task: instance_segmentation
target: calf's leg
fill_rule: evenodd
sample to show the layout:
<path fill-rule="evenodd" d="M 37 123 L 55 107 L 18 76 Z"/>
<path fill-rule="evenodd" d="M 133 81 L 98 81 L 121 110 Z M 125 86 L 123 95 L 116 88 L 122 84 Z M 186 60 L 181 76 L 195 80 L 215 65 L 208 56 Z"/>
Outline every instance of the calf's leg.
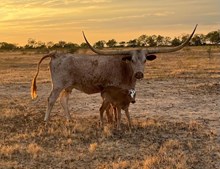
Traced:
<path fill-rule="evenodd" d="M 113 117 L 114 113 L 113 106 L 111 104 L 107 107 L 106 111 L 107 119 L 108 123 L 113 123 Z"/>
<path fill-rule="evenodd" d="M 116 109 L 117 121 L 117 129 L 120 130 L 121 129 L 120 125 L 121 121 L 121 108 L 117 107 Z"/>
<path fill-rule="evenodd" d="M 125 112 L 128 122 L 129 131 L 131 131 L 131 124 L 129 112 L 127 107 L 125 110 Z"/>
<path fill-rule="evenodd" d="M 103 101 L 103 102 L 100 108 L 100 117 L 101 127 L 103 127 L 103 114 L 105 110 L 109 108 L 110 104 L 109 102 Z"/>

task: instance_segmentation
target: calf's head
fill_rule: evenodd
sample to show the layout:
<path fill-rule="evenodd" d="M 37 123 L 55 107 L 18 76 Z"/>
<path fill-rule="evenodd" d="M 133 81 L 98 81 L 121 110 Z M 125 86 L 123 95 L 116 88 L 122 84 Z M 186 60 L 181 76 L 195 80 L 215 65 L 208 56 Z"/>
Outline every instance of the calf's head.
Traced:
<path fill-rule="evenodd" d="M 128 95 L 131 103 L 135 103 L 136 102 L 135 97 L 136 99 L 136 91 L 134 89 L 130 89 L 128 92 Z"/>

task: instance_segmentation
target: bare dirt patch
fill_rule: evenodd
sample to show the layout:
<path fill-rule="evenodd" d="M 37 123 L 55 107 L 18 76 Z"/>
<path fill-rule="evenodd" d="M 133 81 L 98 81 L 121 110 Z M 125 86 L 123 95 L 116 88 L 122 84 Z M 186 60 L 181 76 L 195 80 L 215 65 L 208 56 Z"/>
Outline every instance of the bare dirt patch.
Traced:
<path fill-rule="evenodd" d="M 129 133 L 126 119 L 123 115 L 121 132 L 114 129 L 108 124 L 102 131 L 99 127 L 99 108 L 101 104 L 100 94 L 88 95 L 73 89 L 69 104 L 72 118 L 71 122 L 66 122 L 59 102 L 54 106 L 49 124 L 46 126 L 43 120 L 46 107 L 46 101 L 51 87 L 47 61 L 43 63 L 37 82 L 39 98 L 32 102 L 30 95 L 30 84 L 36 70 L 36 64 L 42 55 L 13 53 L 0 53 L 0 164 L 0 168 L 146 168 L 177 168 L 216 169 L 220 168 L 220 62 L 220 48 L 215 48 L 209 58 L 206 47 L 190 48 L 175 53 L 158 55 L 158 59 L 146 64 L 145 79 L 137 82 L 137 101 L 130 109 L 133 126 L 132 133 Z"/>

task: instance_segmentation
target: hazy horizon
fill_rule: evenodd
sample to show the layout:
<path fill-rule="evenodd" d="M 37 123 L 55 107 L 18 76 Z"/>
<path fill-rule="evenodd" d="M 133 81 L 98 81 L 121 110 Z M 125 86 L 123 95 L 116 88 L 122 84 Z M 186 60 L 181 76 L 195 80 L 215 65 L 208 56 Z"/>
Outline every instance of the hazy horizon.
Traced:
<path fill-rule="evenodd" d="M 184 1 L 164 0 L 148 1 L 142 0 L 136 1 L 128 0 L 125 2 L 121 0 L 67 0 L 63 1 L 57 0 L 51 0 L 47 1 L 39 0 L 29 0 L 25 1 L 12 0 L 4 2 L 0 2 L 0 15 L 1 13 L 0 24 L 1 42 L 6 42 L 15 43 L 19 45 L 27 44 L 28 39 L 32 38 L 38 41 L 48 42 L 51 41 L 56 42 L 62 40 L 81 44 L 84 40 L 82 34 L 84 30 L 91 44 L 99 40 L 108 40 L 113 38 L 117 41 L 127 41 L 138 37 L 143 34 L 152 35 L 160 35 L 173 37 L 191 33 L 197 23 L 198 27 L 196 33 L 201 33 L 205 34 L 211 31 L 220 29 L 220 13 L 219 11 L 220 1 L 216 0 L 212 0 L 208 1 L 204 0 L 188 0 Z"/>

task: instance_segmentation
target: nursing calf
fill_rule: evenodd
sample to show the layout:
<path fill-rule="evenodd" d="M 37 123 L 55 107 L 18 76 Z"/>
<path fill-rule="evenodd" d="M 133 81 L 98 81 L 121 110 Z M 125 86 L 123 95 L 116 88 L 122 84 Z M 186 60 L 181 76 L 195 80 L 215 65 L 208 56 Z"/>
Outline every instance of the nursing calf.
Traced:
<path fill-rule="evenodd" d="M 114 115 L 116 119 L 117 125 L 117 129 L 120 129 L 121 115 L 121 109 L 124 110 L 128 121 L 129 130 L 131 130 L 131 124 L 129 112 L 129 107 L 130 103 L 135 103 L 135 101 L 136 93 L 134 89 L 126 90 L 128 89 L 122 89 L 117 87 L 109 86 L 110 87 L 106 87 L 101 93 L 102 99 L 103 97 L 103 101 L 102 105 L 100 109 L 100 119 L 102 127 L 103 125 L 103 114 L 105 110 L 107 110 L 106 111 L 110 109 L 110 106 L 113 106 L 114 110 Z"/>

